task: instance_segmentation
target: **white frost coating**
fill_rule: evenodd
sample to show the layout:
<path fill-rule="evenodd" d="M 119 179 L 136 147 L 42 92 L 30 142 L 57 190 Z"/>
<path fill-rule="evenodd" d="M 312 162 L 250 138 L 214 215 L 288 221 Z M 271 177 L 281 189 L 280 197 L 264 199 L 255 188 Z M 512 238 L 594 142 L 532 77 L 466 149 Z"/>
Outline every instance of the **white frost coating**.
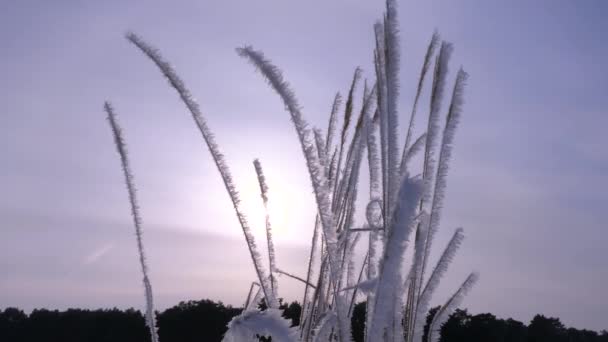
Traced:
<path fill-rule="evenodd" d="M 270 219 L 270 215 L 268 207 L 268 188 L 260 160 L 256 158 L 253 163 L 256 172 L 265 211 L 265 223 L 269 261 L 269 269 L 272 298 L 278 298 L 278 283 L 273 273 L 276 269 L 276 257 L 272 234 L 272 228 Z"/>
<path fill-rule="evenodd" d="M 358 288 L 357 288 L 362 281 L 363 283 L 363 279 L 364 271 L 366 270 L 368 259 L 368 254 L 366 254 L 363 262 L 360 269 L 358 278 L 355 285 L 354 286 L 349 304 L 349 308 L 348 315 L 352 320 L 352 315 L 358 293 Z"/>
<path fill-rule="evenodd" d="M 374 62 L 376 73 L 377 83 L 376 81 L 377 107 L 379 120 L 380 142 L 380 154 L 381 176 L 383 195 L 382 201 L 383 205 L 384 217 L 390 217 L 388 213 L 391 202 L 388 197 L 389 190 L 388 178 L 389 180 L 388 155 L 388 133 L 387 104 L 386 97 L 387 89 L 386 85 L 385 64 L 384 27 L 379 21 L 374 25 L 376 44 L 374 55 Z"/>
<path fill-rule="evenodd" d="M 317 326 L 314 330 L 313 337 L 313 342 L 326 342 L 330 341 L 330 337 L 333 330 L 336 325 L 336 316 L 332 311 L 326 312 L 319 322 Z"/>
<path fill-rule="evenodd" d="M 247 310 L 232 319 L 228 324 L 228 329 L 222 341 L 225 342 L 235 342 L 258 341 L 255 335 L 266 336 L 271 336 L 273 341 L 277 341 L 294 342 L 298 340 L 296 328 L 291 328 L 291 321 L 282 317 L 282 312 L 277 309 L 268 309 L 263 311 L 255 310 Z"/>
<path fill-rule="evenodd" d="M 353 139 L 347 155 L 346 162 L 342 171 L 342 177 L 339 182 L 339 185 L 333 198 L 334 210 L 338 219 L 337 231 L 342 231 L 345 227 L 349 227 L 352 217 L 353 212 L 349 212 L 353 205 L 356 198 L 358 187 L 358 178 L 360 165 L 364 148 L 361 136 L 356 134 Z M 344 219 L 345 213 L 350 216 L 346 220 Z"/>
<path fill-rule="evenodd" d="M 145 311 L 146 324 L 149 329 L 152 341 L 157 342 L 158 338 L 155 320 L 152 289 L 148 274 L 148 268 L 145 256 L 143 241 L 142 220 L 139 212 L 139 208 L 133 176 L 130 167 L 126 145 L 122 134 L 122 130 L 116 119 L 116 115 L 110 103 L 106 102 L 104 105 L 104 109 L 107 114 L 107 119 L 110 125 L 113 135 L 116 148 L 121 160 L 121 163 L 129 198 L 132 216 L 135 229 L 139 260 L 143 276 L 143 281 L 146 304 L 146 313 Z"/>
<path fill-rule="evenodd" d="M 407 166 L 411 160 L 417 153 L 421 151 L 424 146 L 426 142 L 426 133 L 421 134 L 415 141 L 407 150 L 404 154 L 402 166 L 401 171 L 401 178 L 405 175 L 407 171 Z"/>
<path fill-rule="evenodd" d="M 411 323 L 415 322 L 416 316 L 417 297 L 416 297 L 418 289 L 422 280 L 420 275 L 421 273 L 424 251 L 424 239 L 426 235 L 425 233 L 428 228 L 428 224 L 429 218 L 426 212 L 422 211 L 418 216 L 418 222 L 415 236 L 414 255 L 412 264 L 408 276 L 407 281 L 409 289 L 407 305 L 406 306 L 409 310 L 407 317 L 408 336 L 412 334 L 412 330 L 415 326 Z M 407 287 L 404 286 L 403 291 L 407 291 Z"/>
<path fill-rule="evenodd" d="M 255 282 L 252 282 L 251 286 L 250 284 L 250 288 L 245 302 L 244 307 L 246 310 L 249 306 L 250 301 L 251 302 L 254 289 L 257 285 L 259 287 L 259 284 Z M 259 288 L 258 289 L 259 292 Z"/>
<path fill-rule="evenodd" d="M 414 341 L 418 342 L 422 340 L 422 336 L 425 317 L 429 307 L 430 301 L 434 292 L 438 286 L 441 279 L 447 271 L 449 266 L 461 244 L 464 238 L 463 230 L 462 228 L 458 228 L 448 243 L 430 276 L 418 300 L 416 315 L 416 320 L 414 334 Z"/>
<path fill-rule="evenodd" d="M 344 146 L 346 139 L 348 128 L 350 124 L 354 109 L 354 94 L 356 90 L 359 80 L 361 76 L 361 70 L 358 66 L 355 70 L 349 91 L 345 107 L 344 119 L 340 139 L 341 148 Z"/>
<path fill-rule="evenodd" d="M 342 97 L 336 93 L 326 133 L 309 126 L 293 93 L 280 71 L 263 54 L 248 47 L 236 50 L 239 54 L 253 64 L 280 96 L 293 122 L 305 159 L 315 196 L 317 213 L 308 269 L 305 279 L 277 269 L 268 210 L 266 206 L 266 222 L 270 275 L 263 274 L 261 259 L 239 207 L 238 194 L 234 188 L 230 174 L 196 103 L 168 63 L 152 48 L 131 33 L 126 37 L 153 60 L 175 89 L 190 111 L 209 148 L 227 189 L 244 233 L 260 283 L 257 294 L 253 284 L 247 296 L 246 311 L 232 322 L 225 341 L 254 340 L 255 335 L 266 335 L 263 315 L 272 315 L 256 310 L 262 298 L 276 310 L 277 286 L 275 275 L 284 274 L 305 283 L 300 331 L 294 337 L 306 342 L 351 341 L 350 319 L 359 290 L 367 295 L 365 341 L 399 341 L 406 337 L 407 342 L 421 342 L 421 330 L 430 298 L 460 243 L 462 232 L 458 230 L 444 252 L 425 286 L 424 271 L 432 240 L 432 230 L 438 227 L 445 183 L 445 175 L 450 157 L 453 134 L 462 103 L 460 95 L 466 74 L 459 72 L 446 122 L 440 150 L 438 146 L 443 128 L 438 125 L 451 45 L 443 43 L 437 56 L 439 37 L 435 33 L 429 44 L 419 79 L 403 151 L 397 147 L 398 130 L 399 52 L 396 0 L 387 0 L 384 20 L 375 24 L 376 44 L 374 54 L 376 82 L 370 92 L 365 83 L 361 113 L 356 126 L 352 125 L 356 87 L 361 72 L 357 67 L 348 95 L 341 133 L 337 131 Z M 355 204 L 358 196 L 359 169 L 364 148 L 368 148 L 368 159 L 370 171 L 370 196 L 366 214 L 369 224 L 354 225 Z M 424 83 L 433 59 L 435 64 L 427 132 L 414 141 L 413 131 L 414 121 Z M 363 264 L 356 272 L 353 254 L 357 239 L 362 232 L 369 232 L 369 243 Z M 410 177 L 408 171 L 413 155 L 425 148 L 422 178 Z M 263 202 L 267 205 L 267 188 L 260 164 L 255 161 Z M 463 286 L 442 310 L 449 311 L 468 286 Z M 414 253 L 406 253 L 410 237 L 415 230 L 416 236 Z M 350 145 L 345 143 L 350 127 L 354 128 Z M 146 275 L 143 280 L 147 294 L 152 292 Z M 413 255 L 406 267 L 405 255 Z M 372 118 L 369 114 L 375 105 L 376 114 Z M 320 267 L 315 261 L 318 256 L 322 259 Z M 374 130 L 376 124 L 380 127 L 378 136 Z M 272 340 L 286 340 L 279 335 Z M 318 268 L 319 276 L 312 279 Z"/>
<path fill-rule="evenodd" d="M 370 279 L 360 282 L 361 283 L 354 285 L 356 286 L 351 286 L 343 289 L 340 291 L 345 291 L 352 290 L 356 289 L 362 293 L 365 294 L 372 292 L 375 288 L 377 284 L 377 278 L 372 278 L 374 279 Z"/>
<path fill-rule="evenodd" d="M 221 176 L 232 203 L 246 240 L 255 269 L 265 297 L 268 301 L 270 307 L 278 307 L 278 303 L 271 293 L 271 287 L 265 273 L 262 263 L 262 259 L 260 254 L 257 250 L 255 241 L 245 215 L 241 209 L 239 195 L 233 182 L 232 175 L 223 155 L 220 151 L 213 134 L 209 128 L 199 106 L 183 82 L 177 75 L 172 66 L 163 58 L 158 50 L 148 44 L 139 37 L 132 33 L 127 33 L 126 38 L 137 47 L 157 65 L 172 87 L 176 89 L 180 97 L 190 112 L 206 143 Z"/>
<path fill-rule="evenodd" d="M 333 140 L 335 133 L 337 122 L 337 114 L 342 102 L 342 98 L 340 93 L 338 92 L 335 96 L 328 124 L 326 140 L 326 153 L 330 153 L 329 152 L 332 146 Z"/>
<path fill-rule="evenodd" d="M 430 108 L 426 133 L 427 133 L 425 148 L 423 171 L 423 177 L 427 182 L 427 192 L 422 200 L 428 200 L 430 196 L 432 177 L 435 159 L 435 150 L 437 143 L 437 139 L 439 131 L 439 116 L 448 69 L 448 64 L 452 49 L 451 44 L 446 42 L 442 42 L 438 55 L 435 60 L 434 74 L 430 99 Z"/>
<path fill-rule="evenodd" d="M 337 180 L 338 176 L 337 167 L 338 159 L 337 161 L 338 147 L 335 147 L 332 156 L 331 161 L 328 168 L 326 168 L 327 172 L 328 184 L 328 188 L 333 190 L 334 184 Z"/>
<path fill-rule="evenodd" d="M 373 93 L 368 93 L 366 86 L 364 103 L 362 107 L 360 121 L 355 132 L 347 160 L 347 164 L 345 169 L 343 182 L 345 181 L 347 192 L 339 193 L 338 200 L 345 197 L 345 209 L 346 211 L 342 233 L 344 234 L 345 248 L 342 264 L 343 269 L 346 265 L 347 288 L 354 284 L 355 269 L 353 257 L 354 249 L 360 238 L 360 234 L 356 233 L 354 240 L 349 245 L 351 230 L 350 232 L 355 211 L 355 204 L 357 199 L 358 189 L 357 185 L 358 183 L 360 167 L 366 145 L 366 140 L 367 124 L 370 122 L 369 117 L 369 105 L 371 97 Z M 354 298 L 354 290 L 353 293 L 347 293 L 345 297 L 350 298 Z M 344 328 L 350 330 L 350 320 L 348 320 Z M 352 303 L 348 302 L 348 313 L 351 312 Z M 343 285 L 339 284 L 338 289 Z"/>
<path fill-rule="evenodd" d="M 457 74 L 451 102 L 446 119 L 440 150 L 439 160 L 435 178 L 435 184 L 430 217 L 429 227 L 425 243 L 425 254 L 422 266 L 422 277 L 424 275 L 428 261 L 429 252 L 435 235 L 439 228 L 439 226 L 447 182 L 447 177 L 452 151 L 454 137 L 458 123 L 459 123 L 462 110 L 464 87 L 466 82 L 467 74 L 461 68 Z"/>
<path fill-rule="evenodd" d="M 440 337 L 440 329 L 443 324 L 448 319 L 450 314 L 458 307 L 467 293 L 468 293 L 478 280 L 479 276 L 477 273 L 473 272 L 467 278 L 461 286 L 439 310 L 431 323 L 428 336 L 428 342 L 438 342 Z"/>
<path fill-rule="evenodd" d="M 356 283 L 356 278 L 355 280 L 356 273 L 354 255 L 354 250 L 360 239 L 362 233 L 355 233 L 354 239 L 352 237 L 352 242 L 348 243 L 345 247 L 345 253 L 344 258 L 347 263 L 346 272 L 346 298 L 353 298 L 353 291 L 352 290 Z M 348 305 L 349 307 L 349 312 L 352 304 L 349 299 Z M 340 292 L 344 292 L 341 289 Z"/>
<path fill-rule="evenodd" d="M 403 336 L 405 335 L 403 323 L 404 315 L 404 307 L 402 302 L 395 301 L 393 307 L 393 313 L 392 328 L 388 336 L 391 341 L 403 341 Z M 405 291 L 405 287 L 403 287 L 403 291 Z"/>
<path fill-rule="evenodd" d="M 435 158 L 436 148 L 439 130 L 439 117 L 448 69 L 448 64 L 452 50 L 452 45 L 446 42 L 442 42 L 438 55 L 435 59 L 435 64 L 433 74 L 432 86 L 430 98 L 430 107 L 426 133 L 424 158 L 423 165 L 423 177 L 425 184 L 425 189 L 419 207 L 423 208 L 427 202 L 431 200 L 433 186 Z M 430 252 L 430 247 L 432 228 L 429 227 L 424 238 L 423 260 L 420 275 L 423 280 L 426 267 L 428 256 Z M 416 284 L 415 295 L 418 298 L 420 291 L 420 284 Z M 430 215 L 435 215 L 433 203 L 431 204 Z M 410 312 L 411 319 L 415 319 L 416 311 Z M 415 309 L 415 303 L 412 301 L 411 309 Z M 410 333 L 414 327 L 410 326 Z M 432 222 L 431 218 L 428 222 Z"/>
<path fill-rule="evenodd" d="M 379 150 L 375 135 L 376 128 L 376 124 L 369 119 L 365 119 L 370 121 L 366 124 L 368 128 L 366 134 L 367 140 L 368 162 L 370 181 L 370 199 L 376 199 L 380 198 L 381 194 L 381 178 L 380 171 L 381 173 L 380 163 Z"/>
<path fill-rule="evenodd" d="M 299 281 L 300 282 L 309 286 L 309 287 L 316 288 L 316 287 L 308 282 L 304 279 L 298 276 L 288 272 L 282 270 L 278 268 L 275 268 L 276 273 L 278 273 L 286 276 Z"/>
<path fill-rule="evenodd" d="M 333 225 L 328 192 L 326 181 L 322 168 L 319 164 L 308 123 L 303 119 L 300 111 L 300 107 L 289 85 L 284 79 L 280 70 L 269 61 L 265 57 L 261 52 L 253 50 L 251 47 L 247 47 L 237 49 L 238 54 L 243 57 L 248 59 L 260 72 L 266 79 L 273 88 L 280 96 L 290 114 L 300 141 L 301 146 L 303 150 L 318 205 L 321 220 L 328 246 L 335 245 L 336 239 L 335 232 L 332 232 Z"/>
<path fill-rule="evenodd" d="M 423 87 L 426 76 L 432 57 L 437 46 L 439 41 L 439 36 L 437 32 L 434 32 L 426 52 L 418 83 L 409 123 L 404 147 L 403 151 L 403 155 L 401 165 L 401 174 L 403 174 L 406 166 L 406 160 L 405 156 L 410 146 L 411 139 L 414 127 L 415 118 L 417 110 L 418 103 Z"/>
<path fill-rule="evenodd" d="M 340 218 L 340 211 L 346 199 L 344 185 L 349 180 L 348 173 L 350 169 L 349 166 L 349 158 L 352 152 L 351 151 L 354 144 L 351 143 L 343 171 L 344 175 L 340 178 L 345 145 L 347 133 L 353 113 L 354 103 L 354 93 L 360 78 L 361 70 L 360 68 L 356 68 L 349 91 L 347 100 L 345 106 L 344 119 L 341 132 L 337 166 L 336 167 L 336 172 L 334 175 L 332 203 L 332 212 L 337 213 Z M 338 222 L 337 231 L 340 231 L 340 222 Z M 353 139 L 355 142 L 356 136 Z"/>
<path fill-rule="evenodd" d="M 263 297 L 263 295 L 261 287 L 260 288 L 258 283 L 258 288 L 253 298 L 248 304 L 245 308 L 245 310 L 253 310 L 257 309 Z"/>
<path fill-rule="evenodd" d="M 253 162 L 257 177 L 260 188 L 260 192 L 264 205 L 266 206 L 268 202 L 268 189 L 269 189 L 267 185 L 265 176 L 263 172 L 262 166 L 260 161 L 256 158 Z"/>
<path fill-rule="evenodd" d="M 329 257 L 330 273 L 333 284 L 337 284 L 340 276 L 340 268 L 337 257 L 337 241 L 334 218 L 331 209 L 331 204 L 328 185 L 323 166 L 319 162 L 315 146 L 308 123 L 302 117 L 300 107 L 289 85 L 283 78 L 281 71 L 275 66 L 260 52 L 250 47 L 236 49 L 238 54 L 247 59 L 255 66 L 281 98 L 286 108 L 290 114 L 300 141 L 314 191 L 319 214 Z M 338 336 L 351 333 L 343 331 L 347 321 L 347 317 L 341 317 L 340 313 L 344 306 L 342 297 L 337 295 L 336 300 L 340 330 Z"/>
<path fill-rule="evenodd" d="M 381 220 L 383 214 L 381 187 L 381 169 L 380 165 L 381 161 L 379 155 L 379 148 L 375 138 L 376 124 L 368 116 L 366 125 L 367 129 L 366 133 L 367 141 L 368 161 L 370 181 L 370 201 L 367 206 L 366 211 L 366 215 L 369 227 L 376 228 L 369 233 L 367 279 L 373 279 L 377 276 L 378 260 L 376 249 L 379 242 L 379 238 L 380 234 L 378 229 L 383 227 L 383 223 Z M 369 327 L 373 313 L 374 294 L 371 290 L 367 296 L 366 327 Z M 373 205 L 378 205 L 377 216 L 377 220 L 369 214 Z"/>
<path fill-rule="evenodd" d="M 322 166 L 326 168 L 327 164 L 327 157 L 325 143 L 322 131 L 318 128 L 313 128 L 314 135 L 315 139 L 316 148 L 318 153 L 318 157 Z"/>
<path fill-rule="evenodd" d="M 386 115 L 388 127 L 387 133 L 388 135 L 387 145 L 388 153 L 388 188 L 388 192 L 389 200 L 388 217 L 391 216 L 393 200 L 397 193 L 397 188 L 400 183 L 399 170 L 399 154 L 400 148 L 398 144 L 398 111 L 397 106 L 399 98 L 399 81 L 400 59 L 399 28 L 398 19 L 397 4 L 397 0 L 386 0 L 386 11 L 384 36 L 386 41 L 385 47 L 386 55 L 385 63 L 386 73 Z"/>
<path fill-rule="evenodd" d="M 358 187 L 361 164 L 366 145 L 364 137 L 361 131 L 365 132 L 366 128 L 364 126 L 361 130 L 357 130 L 352 143 L 352 148 L 347 159 L 347 164 L 344 172 L 343 187 L 344 191 L 340 192 L 338 197 L 334 201 L 338 201 L 342 200 L 342 204 L 339 208 L 347 212 L 341 214 L 343 219 L 339 224 L 339 229 L 347 230 L 352 228 L 354 217 L 358 192 Z M 362 115 L 366 115 L 364 112 Z"/>
<path fill-rule="evenodd" d="M 395 302 L 402 303 L 404 292 L 397 291 L 403 286 L 403 263 L 409 237 L 414 227 L 417 208 L 423 189 L 422 180 L 413 178 L 407 177 L 402 182 L 391 222 L 392 227 L 389 231 L 382 260 L 380 266 L 373 315 L 367 338 L 370 341 L 381 341 L 385 329 L 390 326 L 393 318 L 391 314 Z"/>
<path fill-rule="evenodd" d="M 375 94 L 375 90 L 369 91 L 365 83 L 364 93 L 364 97 L 359 119 L 355 131 L 347 156 L 345 167 L 338 191 L 334 198 L 334 206 L 340 214 L 340 210 L 346 210 L 347 215 L 345 220 L 339 222 L 338 229 L 350 228 L 352 223 L 355 211 L 355 203 L 357 199 L 360 167 L 364 152 L 367 145 L 367 133 L 371 124 L 370 111 Z"/>
<path fill-rule="evenodd" d="M 435 61 L 434 75 L 430 100 L 430 108 L 427 129 L 427 136 L 426 140 L 423 170 L 423 177 L 429 184 L 432 180 L 432 173 L 434 169 L 435 151 L 439 129 L 439 116 L 448 70 L 448 64 L 452 50 L 451 44 L 446 42 L 442 42 L 438 55 Z M 425 201 L 430 193 L 425 195 Z M 428 186 L 428 192 L 432 188 Z"/>
<path fill-rule="evenodd" d="M 352 335 L 351 318 L 349 314 L 350 310 L 349 301 L 349 297 L 342 293 L 338 293 L 338 291 L 334 291 L 336 300 L 335 303 L 342 303 L 335 306 L 335 310 L 337 314 L 339 328 L 336 333 L 337 333 L 338 341 L 343 342 L 352 342 Z M 342 316 L 345 319 L 341 319 Z"/>
<path fill-rule="evenodd" d="M 328 290 L 329 285 L 328 280 L 327 253 L 323 253 L 323 258 L 321 263 L 320 272 L 318 278 L 317 289 L 315 293 L 315 297 L 312 303 L 316 305 L 314 313 L 316 319 L 317 315 L 325 311 L 327 305 L 326 300 L 326 294 Z M 316 320 L 310 323 L 313 324 Z M 315 327 L 311 325 L 310 328 Z"/>
<path fill-rule="evenodd" d="M 315 257 L 318 243 L 319 229 L 320 221 L 317 214 L 314 228 L 308 265 L 307 275 L 301 310 L 300 321 L 304 329 L 301 329 L 301 336 L 307 330 L 304 323 L 307 317 L 309 317 L 310 306 L 308 298 L 309 284 L 314 274 L 314 269 L 316 262 Z"/>
<path fill-rule="evenodd" d="M 381 234 L 377 228 L 369 233 L 368 259 L 367 278 L 370 279 L 375 279 L 377 276 L 379 265 L 379 259 L 377 255 L 383 253 Z M 374 291 L 370 291 L 367 296 L 366 324 L 366 332 L 371 323 L 371 319 L 373 315 L 375 299 L 375 295 Z M 380 247 L 380 250 L 377 249 Z"/>

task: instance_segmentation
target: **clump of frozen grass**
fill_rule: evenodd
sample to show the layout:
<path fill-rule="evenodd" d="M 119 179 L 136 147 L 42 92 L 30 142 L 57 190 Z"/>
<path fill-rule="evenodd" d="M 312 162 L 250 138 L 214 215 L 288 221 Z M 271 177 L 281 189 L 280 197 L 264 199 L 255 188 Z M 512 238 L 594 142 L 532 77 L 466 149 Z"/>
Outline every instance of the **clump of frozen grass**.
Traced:
<path fill-rule="evenodd" d="M 258 336 L 271 336 L 278 341 L 352 341 L 350 320 L 355 302 L 362 299 L 367 301 L 365 341 L 393 341 L 422 342 L 422 327 L 433 295 L 464 238 L 462 229 L 458 228 L 429 275 L 425 275 L 434 238 L 439 228 L 454 137 L 462 112 L 467 73 L 461 69 L 457 72 L 443 125 L 441 110 L 446 88 L 452 45 L 440 39 L 437 33 L 433 34 L 425 54 L 403 143 L 399 143 L 399 78 L 400 58 L 397 0 L 387 0 L 385 19 L 375 24 L 374 83 L 363 82 L 360 110 L 356 110 L 358 88 L 363 74 L 359 67 L 355 70 L 343 111 L 341 131 L 337 133 L 342 102 L 341 93 L 336 93 L 331 109 L 327 131 L 312 127 L 306 120 L 294 92 L 281 71 L 261 52 L 249 46 L 237 49 L 237 53 L 251 63 L 280 97 L 292 121 L 304 155 L 317 207 L 307 271 L 304 277 L 278 269 L 272 236 L 271 218 L 266 207 L 272 192 L 267 185 L 260 161 L 256 159 L 254 163 L 266 212 L 266 241 L 268 245 L 268 274 L 240 204 L 239 197 L 228 166 L 198 105 L 176 72 L 157 50 L 131 32 L 126 37 L 155 63 L 188 108 L 218 168 L 242 229 L 258 279 L 251 284 L 243 313 L 230 322 L 224 341 L 241 341 L 256 340 Z M 122 137 L 111 108 L 106 105 L 122 162 L 135 222 L 147 301 L 147 321 L 155 340 L 151 287 L 148 280 L 134 188 Z M 281 315 L 278 305 L 278 284 L 275 274 L 281 274 L 304 284 L 300 325 L 294 329 Z M 431 324 L 427 342 L 438 341 L 440 327 L 478 279 L 477 273 L 472 273 L 440 309 Z M 365 224 L 356 225 L 354 218 L 357 198 L 362 196 L 358 184 L 365 151 L 370 180 Z M 414 138 L 414 124 L 425 82 L 433 65 L 426 131 Z M 355 246 L 367 235 L 367 250 L 361 266 L 356 263 Z M 420 176 L 411 175 L 413 156 L 424 150 Z M 266 311 L 259 311 L 258 304 L 263 300 L 270 306 Z"/>
<path fill-rule="evenodd" d="M 269 309 L 262 311 L 254 309 L 244 311 L 240 315 L 233 318 L 228 324 L 228 330 L 224 337 L 223 341 L 228 342 L 257 341 L 259 337 L 272 337 L 273 341 L 295 341 L 297 337 L 297 330 L 291 327 L 291 322 L 283 318 L 281 310 L 275 309 Z"/>

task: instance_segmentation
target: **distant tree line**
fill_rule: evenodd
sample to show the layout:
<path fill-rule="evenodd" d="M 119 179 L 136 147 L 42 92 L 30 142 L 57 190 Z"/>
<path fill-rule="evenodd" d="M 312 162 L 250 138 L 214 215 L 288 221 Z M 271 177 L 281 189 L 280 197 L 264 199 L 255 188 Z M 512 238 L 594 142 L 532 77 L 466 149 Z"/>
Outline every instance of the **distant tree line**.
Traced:
<path fill-rule="evenodd" d="M 7 342 L 146 342 L 151 340 L 141 312 L 133 309 L 123 310 L 116 309 L 96 310 L 70 309 L 63 311 L 40 309 L 33 310 L 29 315 L 16 308 L 7 308 L 0 312 L 0 341 Z M 471 315 L 465 310 L 458 309 L 450 318 L 441 329 L 441 342 L 608 342 L 608 331 L 598 332 L 565 327 L 558 318 L 536 315 L 528 325 L 512 319 L 500 319 L 489 313 Z M 158 334 L 162 342 L 188 342 L 221 341 L 228 322 L 243 310 L 209 300 L 183 302 L 157 314 Z M 363 341 L 365 314 L 365 302 L 356 305 L 352 320 L 353 338 L 355 342 Z M 297 302 L 289 303 L 282 303 L 281 308 L 284 312 L 284 317 L 292 320 L 293 326 L 298 325 L 301 307 Z M 428 325 L 438 308 L 433 308 L 428 312 L 425 336 L 428 331 Z"/>

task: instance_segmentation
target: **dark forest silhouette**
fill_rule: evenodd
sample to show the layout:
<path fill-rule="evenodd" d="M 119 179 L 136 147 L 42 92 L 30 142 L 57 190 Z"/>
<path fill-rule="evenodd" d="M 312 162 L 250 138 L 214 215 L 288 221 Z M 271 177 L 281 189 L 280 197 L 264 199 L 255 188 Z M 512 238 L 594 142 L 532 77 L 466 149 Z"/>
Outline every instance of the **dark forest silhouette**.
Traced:
<path fill-rule="evenodd" d="M 133 309 L 123 310 L 116 309 L 94 310 L 70 309 L 63 311 L 40 309 L 33 310 L 29 315 L 16 308 L 7 308 L 0 312 L 0 341 L 7 342 L 128 342 L 148 342 L 150 338 L 141 312 Z M 528 325 L 512 319 L 500 319 L 489 313 L 473 315 L 466 310 L 457 309 L 441 329 L 441 342 L 608 342 L 608 331 L 597 332 L 565 327 L 558 318 L 554 318 L 536 315 Z M 185 342 L 220 341 L 231 318 L 243 310 L 209 300 L 183 302 L 157 314 L 158 334 L 162 342 Z M 358 303 L 355 308 L 352 320 L 353 338 L 355 342 L 363 341 L 363 330 L 365 319 L 365 303 Z M 300 306 L 297 302 L 280 304 L 285 317 L 292 320 L 294 326 L 299 324 Z M 438 308 L 434 308 L 429 311 L 425 328 L 425 336 L 428 329 L 428 325 Z"/>

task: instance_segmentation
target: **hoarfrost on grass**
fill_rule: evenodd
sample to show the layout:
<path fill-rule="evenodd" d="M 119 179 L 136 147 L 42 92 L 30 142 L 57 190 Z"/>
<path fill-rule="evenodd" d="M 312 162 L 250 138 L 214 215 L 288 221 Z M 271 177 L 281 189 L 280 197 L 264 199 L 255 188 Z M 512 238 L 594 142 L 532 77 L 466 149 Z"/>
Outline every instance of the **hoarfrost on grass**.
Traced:
<path fill-rule="evenodd" d="M 421 342 L 423 324 L 434 293 L 463 240 L 463 229 L 457 229 L 429 276 L 425 275 L 434 238 L 439 228 L 455 134 L 463 109 L 463 95 L 468 75 L 461 69 L 457 72 L 448 109 L 442 126 L 442 110 L 452 46 L 433 33 L 424 57 L 407 125 L 400 125 L 400 54 L 397 0 L 387 0 L 385 17 L 374 25 L 375 47 L 373 53 L 374 79 L 361 81 L 364 76 L 362 69 L 356 68 L 349 85 L 345 105 L 339 92 L 333 97 L 326 131 L 311 126 L 306 120 L 292 88 L 278 68 L 263 53 L 248 46 L 237 49 L 237 53 L 251 63 L 280 97 L 292 122 L 303 153 L 316 204 L 316 212 L 306 273 L 301 276 L 279 268 L 272 236 L 272 218 L 268 209 L 269 191 L 261 162 L 256 159 L 254 165 L 265 210 L 266 241 L 268 249 L 268 273 L 240 203 L 239 195 L 228 166 L 198 104 L 170 64 L 161 56 L 160 52 L 132 32 L 126 38 L 153 61 L 187 107 L 219 172 L 242 230 L 257 278 L 250 285 L 243 312 L 229 323 L 224 342 L 254 340 L 263 335 L 278 341 L 348 342 L 352 340 L 350 322 L 356 300 L 366 300 L 365 342 L 392 341 Z M 153 341 L 157 341 L 153 311 L 152 290 L 147 271 L 135 188 L 126 153 L 126 146 L 111 106 L 105 105 L 125 176 L 135 227 L 146 301 L 146 319 Z M 279 309 L 277 274 L 304 284 L 300 325 L 293 329 Z M 478 279 L 477 273 L 472 273 L 436 314 L 431 324 L 427 342 L 438 341 L 438 330 Z M 420 98 L 428 77 L 432 77 L 426 129 L 414 139 L 415 118 L 421 110 Z M 415 155 L 423 150 L 422 176 L 410 176 L 411 165 Z M 364 224 L 355 222 L 357 203 L 362 198 L 367 201 Z M 361 169 L 367 163 L 370 188 L 359 189 Z M 362 240 L 366 250 L 362 263 L 357 257 L 356 247 Z M 360 82 L 363 88 L 359 113 L 355 112 Z M 257 308 L 262 301 L 269 305 L 265 311 Z M 400 133 L 405 134 L 405 142 L 399 142 Z M 407 252 L 411 244 L 414 253 Z"/>

